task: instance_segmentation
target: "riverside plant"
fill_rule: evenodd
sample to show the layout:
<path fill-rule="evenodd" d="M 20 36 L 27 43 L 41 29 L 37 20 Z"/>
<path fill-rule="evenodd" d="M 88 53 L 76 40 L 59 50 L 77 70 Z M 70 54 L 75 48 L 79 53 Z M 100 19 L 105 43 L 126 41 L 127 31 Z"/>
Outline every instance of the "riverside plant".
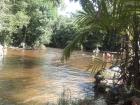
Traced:
<path fill-rule="evenodd" d="M 58 103 L 53 104 L 55 103 L 48 103 L 45 105 L 97 105 L 99 104 L 95 104 L 95 100 L 90 98 L 85 97 L 84 99 L 78 99 L 72 98 L 71 91 L 68 89 L 65 90 L 64 89 L 60 97 L 57 102 Z M 103 105 L 105 105 L 104 103 Z"/>

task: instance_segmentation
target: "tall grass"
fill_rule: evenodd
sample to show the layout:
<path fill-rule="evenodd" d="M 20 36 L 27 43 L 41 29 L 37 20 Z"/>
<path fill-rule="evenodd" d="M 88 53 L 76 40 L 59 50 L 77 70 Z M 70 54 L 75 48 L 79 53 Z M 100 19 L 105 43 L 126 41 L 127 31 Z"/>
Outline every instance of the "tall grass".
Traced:
<path fill-rule="evenodd" d="M 103 98 L 99 98 L 97 99 L 85 97 L 84 99 L 76 99 L 72 98 L 72 95 L 70 90 L 69 89 L 65 90 L 64 90 L 57 102 L 58 103 L 52 104 L 49 103 L 45 105 L 106 105 L 104 101 L 103 102 Z"/>

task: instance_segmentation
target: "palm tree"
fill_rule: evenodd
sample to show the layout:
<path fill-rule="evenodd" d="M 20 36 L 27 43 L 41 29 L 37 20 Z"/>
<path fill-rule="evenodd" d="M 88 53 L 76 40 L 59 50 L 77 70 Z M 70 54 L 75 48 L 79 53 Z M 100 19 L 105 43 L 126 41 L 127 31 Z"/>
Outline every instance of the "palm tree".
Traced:
<path fill-rule="evenodd" d="M 139 0 L 130 0 L 126 2 L 127 10 L 129 11 L 131 19 L 129 24 L 128 35 L 129 33 L 132 38 L 131 45 L 132 43 L 133 57 L 131 59 L 131 66 L 128 66 L 129 75 L 130 74 L 132 74 L 128 77 L 133 78 L 133 82 L 134 88 L 139 88 L 140 90 L 140 87 L 138 86 L 140 79 L 139 77 L 140 73 L 140 61 L 139 63 L 140 59 L 140 43 L 139 45 L 140 41 L 140 4 Z M 134 75 L 133 77 L 131 76 Z M 133 67 L 133 71 L 132 69 Z"/>
<path fill-rule="evenodd" d="M 109 37 L 108 38 L 113 35 L 116 35 L 127 36 L 127 37 L 124 43 L 125 43 L 125 47 L 123 51 L 125 51 L 125 57 L 123 61 L 122 59 L 121 65 L 123 70 L 122 75 L 127 77 L 127 81 L 129 81 L 131 78 L 131 86 L 133 81 L 135 83 L 132 85 L 136 86 L 140 80 L 139 75 L 140 75 L 139 58 L 140 48 L 139 50 L 140 42 L 140 21 L 139 23 L 140 17 L 140 4 L 139 0 L 84 0 L 80 0 L 83 8 L 83 11 L 80 11 L 78 15 L 77 16 L 76 25 L 77 25 L 79 29 L 77 33 L 78 33 L 74 40 L 64 49 L 63 57 L 62 58 L 63 60 L 67 60 L 74 49 L 77 43 L 82 43 L 85 39 L 87 36 L 86 32 L 87 33 L 93 32 L 94 30 L 101 31 L 105 34 L 105 37 Z M 131 46 L 132 46 L 131 53 L 128 45 L 128 41 L 129 41 Z M 133 68 L 134 70 L 131 69 Z"/>
<path fill-rule="evenodd" d="M 80 11 L 77 16 L 76 23 L 78 25 L 79 31 L 77 32 L 78 34 L 75 38 L 72 43 L 71 43 L 65 48 L 63 56 L 63 59 L 67 59 L 69 58 L 71 53 L 74 49 L 74 45 L 75 47 L 77 43 L 82 43 L 87 36 L 86 32 L 87 33 L 90 33 L 94 31 L 102 31 L 108 37 L 109 35 L 109 37 L 113 35 L 117 35 L 118 34 L 126 28 L 129 21 L 129 15 L 124 6 L 124 0 L 115 0 L 111 1 L 107 0 L 85 0 L 83 3 L 83 0 L 81 0 L 82 5 L 83 9 L 83 11 Z M 127 17 L 127 21 L 126 19 Z"/>

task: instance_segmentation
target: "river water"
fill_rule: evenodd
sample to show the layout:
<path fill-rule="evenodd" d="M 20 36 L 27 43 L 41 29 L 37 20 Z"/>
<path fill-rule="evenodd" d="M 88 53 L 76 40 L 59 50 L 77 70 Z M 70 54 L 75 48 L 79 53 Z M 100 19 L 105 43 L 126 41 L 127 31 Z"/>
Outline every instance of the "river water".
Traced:
<path fill-rule="evenodd" d="M 84 54 L 83 58 L 78 52 L 75 57 L 66 65 L 60 63 L 60 58 L 62 51 L 58 49 L 47 48 L 46 50 L 32 50 L 12 49 L 8 49 L 7 55 L 3 58 L 1 58 L 0 65 L 0 105 L 45 105 L 45 103 L 50 102 L 56 102 L 61 96 L 64 90 L 68 96 L 76 99 L 77 98 L 81 98 L 81 99 L 88 96 L 93 96 L 94 94 L 92 90 L 93 90 L 92 76 L 89 72 L 82 70 L 78 70 L 84 68 L 85 69 L 87 65 L 90 61 L 89 56 L 85 54 Z M 77 62 L 76 57 L 78 56 L 82 57 Z"/>

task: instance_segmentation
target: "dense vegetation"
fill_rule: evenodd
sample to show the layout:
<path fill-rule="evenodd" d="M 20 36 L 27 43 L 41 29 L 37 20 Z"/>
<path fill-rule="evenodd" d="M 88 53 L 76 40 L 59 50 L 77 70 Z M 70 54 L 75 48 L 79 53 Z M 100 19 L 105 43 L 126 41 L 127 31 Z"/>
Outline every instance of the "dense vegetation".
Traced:
<path fill-rule="evenodd" d="M 52 22 L 57 16 L 56 8 L 61 1 L 51 0 L 52 1 L 46 0 L 17 0 L 1 0 L 0 3 L 1 11 L 0 9 L 1 14 L 0 19 L 0 42 L 3 44 L 11 45 L 16 46 L 20 46 L 20 44 L 24 42 L 27 46 L 31 46 L 32 47 L 41 43 L 45 44 L 50 42 L 50 37 L 52 33 Z"/>
<path fill-rule="evenodd" d="M 17 0 L 2 0 L 0 3 L 1 11 L 0 9 L 1 14 L 0 19 L 0 42 L 4 45 L 10 45 L 18 47 L 21 47 L 21 43 L 25 43 L 26 47 L 38 47 L 42 44 L 44 44 L 48 46 L 62 48 L 66 47 L 68 43 L 70 43 L 74 36 L 79 35 L 83 32 L 79 26 L 79 23 L 76 22 L 81 14 L 76 14 L 70 18 L 58 16 L 57 12 L 57 8 L 62 2 L 62 0 L 57 1 L 41 0 L 32 0 L 28 1 L 22 0 L 15 1 Z M 114 51 L 118 50 L 120 44 L 119 40 L 120 40 L 119 36 L 115 35 L 113 37 L 110 33 L 110 35 L 105 35 L 107 34 L 101 31 L 93 30 L 91 31 L 87 31 L 83 33 L 88 36 L 87 37 L 83 42 L 82 44 L 85 50 L 91 51 L 91 50 L 95 49 L 97 45 L 100 45 L 101 49 L 104 50 Z M 80 44 L 78 44 L 76 48 L 79 48 Z M 112 47 L 109 47 L 111 43 Z M 82 10 L 81 15 L 83 11 Z"/>
<path fill-rule="evenodd" d="M 73 22 L 71 18 L 61 17 L 60 17 L 55 21 L 54 22 L 52 32 L 53 32 L 52 35 L 51 41 L 49 45 L 49 46 L 53 47 L 62 48 L 66 47 L 67 44 L 73 39 L 76 34 L 76 28 L 73 24 Z"/>
<path fill-rule="evenodd" d="M 140 49 L 139 45 L 140 37 L 140 4 L 139 0 L 85 0 L 78 0 L 80 1 L 84 11 L 80 11 L 77 16 L 76 23 L 79 30 L 79 33 L 70 44 L 66 47 L 64 51 L 63 60 L 67 60 L 70 56 L 72 52 L 75 48 L 78 43 L 83 44 L 90 34 L 95 35 L 95 32 L 101 33 L 102 37 L 99 37 L 103 39 L 102 40 L 99 44 L 102 46 L 103 50 L 113 51 L 117 51 L 119 55 L 117 61 L 114 66 L 119 66 L 121 69 L 120 76 L 115 84 L 115 81 L 112 86 L 108 87 L 104 86 L 108 89 L 109 88 L 108 96 L 105 97 L 108 97 L 107 101 L 109 105 L 117 104 L 120 100 L 126 100 L 133 96 L 138 96 L 139 98 L 140 92 L 139 93 L 140 85 L 140 64 L 139 60 L 140 56 Z M 101 91 L 105 90 L 101 86 Z M 121 85 L 117 83 L 121 81 Z M 116 78 L 115 76 L 111 79 Z M 98 71 L 99 75 L 101 74 Z"/>
<path fill-rule="evenodd" d="M 16 46 L 20 47 L 23 42 L 27 46 L 33 48 L 39 47 L 42 44 L 53 47 L 65 48 L 63 56 L 63 60 L 67 60 L 70 56 L 73 50 L 80 47 L 82 45 L 85 50 L 92 50 L 99 46 L 101 50 L 106 51 L 116 51 L 120 53 L 119 62 L 116 64 L 119 65 L 121 69 L 121 77 L 118 79 L 123 81 L 123 85 L 128 87 L 128 90 L 131 86 L 136 91 L 140 89 L 140 68 L 139 64 L 140 52 L 140 4 L 139 0 L 71 0 L 74 1 L 80 1 L 83 10 L 74 15 L 70 18 L 62 17 L 58 17 L 57 11 L 57 7 L 61 4 L 62 0 L 0 0 L 0 13 L 1 11 L 0 20 L 0 42 L 4 45 L 9 45 Z"/>

